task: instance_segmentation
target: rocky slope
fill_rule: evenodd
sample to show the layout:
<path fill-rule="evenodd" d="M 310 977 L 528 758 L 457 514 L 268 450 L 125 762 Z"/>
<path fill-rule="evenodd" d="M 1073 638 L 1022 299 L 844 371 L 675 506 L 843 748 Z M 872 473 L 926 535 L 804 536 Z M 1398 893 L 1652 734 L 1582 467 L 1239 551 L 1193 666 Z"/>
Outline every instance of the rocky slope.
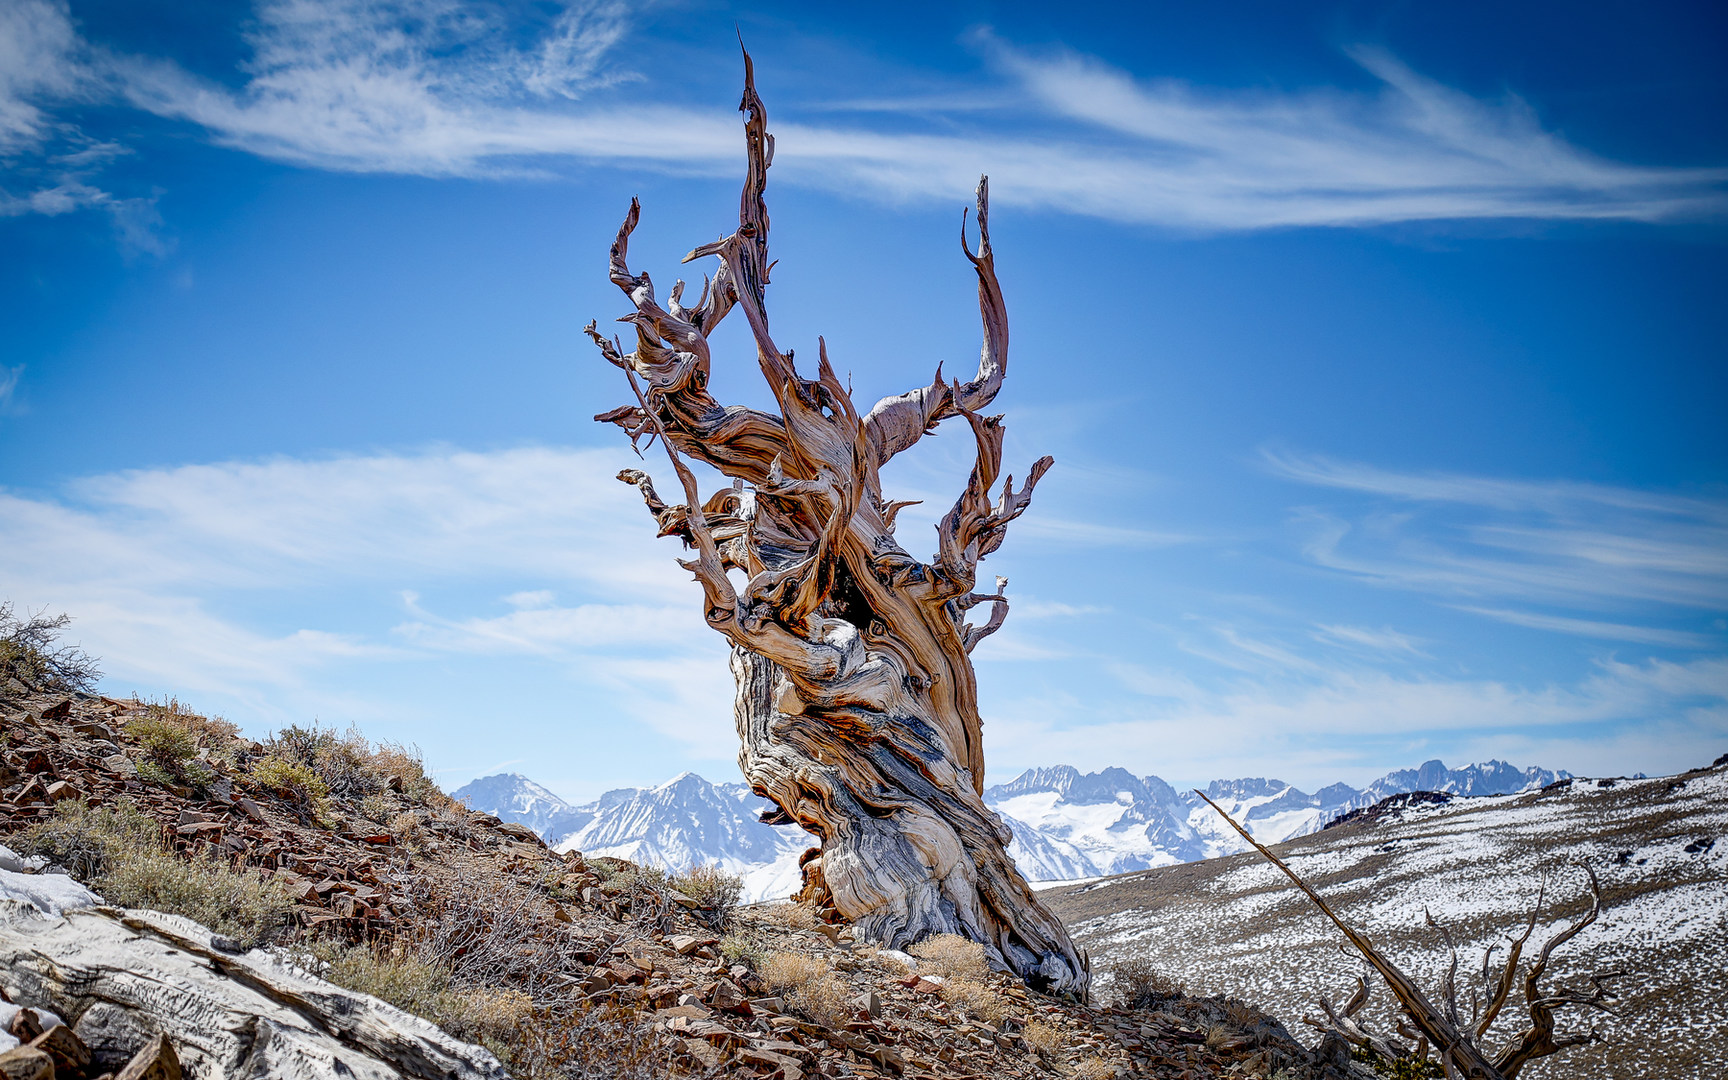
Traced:
<path fill-rule="evenodd" d="M 257 949 L 176 917 L 101 907 L 21 916 L 15 903 L 0 924 L 7 990 L 21 1007 L 52 1009 L 112 1055 L 171 1030 L 193 1076 L 222 1075 L 229 1060 L 288 1044 L 325 1024 L 348 1055 L 375 1048 L 341 1068 L 369 1076 L 372 1059 L 388 1061 L 402 1075 L 470 1075 L 455 1068 L 410 1067 L 353 1031 L 363 1017 L 401 1015 L 366 989 L 487 1041 L 516 1077 L 916 1077 L 929 1079 L 1157 1076 L 1343 1078 L 1253 1008 L 1234 1000 L 1169 998 L 1135 1012 L 1044 998 L 1000 973 L 955 974 L 942 953 L 922 960 L 870 948 L 792 904 L 747 908 L 733 916 L 626 862 L 549 849 L 532 831 L 427 792 L 390 754 L 323 754 L 337 744 L 311 740 L 329 794 L 315 798 L 287 788 L 279 756 L 303 734 L 262 745 L 223 734 L 219 724 L 182 710 L 82 695 L 0 694 L 0 838 L 25 850 L 43 842 L 42 826 L 116 819 L 147 821 L 150 831 L 136 836 L 199 882 L 238 880 L 285 901 Z M 152 994 L 103 989 L 104 1001 L 125 1003 L 125 1024 L 100 1011 L 77 959 L 93 946 L 124 961 L 103 978 L 153 980 L 183 997 L 257 990 L 266 996 L 237 1027 L 219 1018 L 247 1011 L 165 1005 Z M 170 720 L 200 734 L 199 754 L 182 762 L 194 785 L 161 772 L 159 731 Z M 57 895 L 56 867 L 40 857 L 2 871 Z M 77 863 L 83 850 L 61 838 L 57 852 Z M 429 968 L 442 973 L 433 993 L 422 986 Z M 447 1051 L 457 1040 L 419 1032 Z M 318 981 L 308 965 L 349 991 Z"/>
<path fill-rule="evenodd" d="M 1446 953 L 1424 917 L 1428 911 L 1458 940 L 1468 987 L 1486 946 L 1499 943 L 1527 917 L 1545 873 L 1549 892 L 1533 940 L 1539 941 L 1584 909 L 1586 895 L 1582 863 L 1601 877 L 1608 906 L 1601 919 L 1557 953 L 1551 986 L 1578 986 L 1590 972 L 1622 970 L 1617 1015 L 1567 1018 L 1599 1029 L 1604 1041 L 1532 1067 L 1525 1077 L 1613 1078 L 1659 1076 L 1669 1080 L 1720 1080 L 1728 1068 L 1728 1006 L 1718 991 L 1728 976 L 1728 760 L 1708 768 L 1666 778 L 1567 779 L 1518 795 L 1485 798 L 1397 797 L 1345 823 L 1274 847 L 1353 924 L 1428 988 L 1437 989 Z M 1293 1025 L 1322 992 L 1340 1003 L 1349 996 L 1359 964 L 1338 951 L 1338 932 L 1259 855 L 1251 853 L 1106 878 L 1041 894 L 1101 965 L 1142 957 L 1186 982 L 1191 992 L 1230 991 L 1264 1004 L 1276 1016 Z M 1388 998 L 1375 989 L 1382 1013 Z"/>

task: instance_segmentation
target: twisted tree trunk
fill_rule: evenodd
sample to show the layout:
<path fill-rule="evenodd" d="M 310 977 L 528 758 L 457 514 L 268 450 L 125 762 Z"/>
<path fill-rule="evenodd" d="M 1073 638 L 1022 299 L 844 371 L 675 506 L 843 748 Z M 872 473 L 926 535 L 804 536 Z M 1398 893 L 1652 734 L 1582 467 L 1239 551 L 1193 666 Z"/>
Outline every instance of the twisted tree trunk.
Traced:
<path fill-rule="evenodd" d="M 1011 833 L 981 799 L 984 765 L 971 649 L 1000 626 L 1008 609 L 1003 578 L 989 595 L 973 592 L 979 561 L 998 548 L 1052 459 L 1039 459 L 1018 492 L 1009 476 L 994 501 L 1004 435 L 999 416 L 979 416 L 1002 384 L 1008 347 L 1006 312 L 989 245 L 987 181 L 977 187 L 979 251 L 961 244 L 978 277 L 984 340 L 977 376 L 967 383 L 944 381 L 939 367 L 931 385 L 885 399 L 861 418 L 819 344 L 818 378 L 805 380 L 771 338 L 766 311 L 768 215 L 763 195 L 774 148 L 746 55 L 745 116 L 747 170 L 737 231 L 684 257 L 720 260 L 695 307 L 684 307 L 682 280 L 662 308 L 648 274 L 629 271 L 626 250 L 641 209 L 634 201 L 611 250 L 610 277 L 633 302 L 634 351 L 586 327 L 607 360 L 624 369 L 637 401 L 595 417 L 624 427 L 633 441 L 660 438 L 683 487 L 684 502 L 664 503 L 646 473 L 627 469 L 619 478 L 638 486 L 663 535 L 678 536 L 697 554 L 683 564 L 704 587 L 706 621 L 732 643 L 742 770 L 754 789 L 780 807 L 771 820 L 797 823 L 822 839 L 824 873 L 834 906 L 869 939 L 898 947 L 944 931 L 982 942 L 991 957 L 1045 990 L 1084 995 L 1089 978 L 1087 961 L 1006 856 Z M 926 563 L 906 553 L 893 534 L 900 503 L 883 497 L 878 469 L 945 419 L 963 417 L 974 435 L 978 456 L 966 489 L 938 526 L 937 553 Z M 750 323 L 761 370 L 778 403 L 779 415 L 718 403 L 708 392 L 710 332 L 735 305 Z M 733 480 L 733 485 L 703 500 L 681 454 L 705 461 Z M 968 624 L 967 612 L 983 603 L 993 610 L 982 625 Z"/>

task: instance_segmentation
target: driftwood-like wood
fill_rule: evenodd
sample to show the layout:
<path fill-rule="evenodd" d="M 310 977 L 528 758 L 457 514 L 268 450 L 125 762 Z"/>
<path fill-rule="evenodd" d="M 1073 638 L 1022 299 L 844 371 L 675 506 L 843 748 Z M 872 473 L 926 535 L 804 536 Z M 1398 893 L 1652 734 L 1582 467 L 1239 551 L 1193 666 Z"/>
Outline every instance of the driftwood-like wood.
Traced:
<path fill-rule="evenodd" d="M 1611 1013 L 1613 1007 L 1605 984 L 1621 972 L 1603 972 L 1591 975 L 1592 992 L 1545 991 L 1539 986 L 1553 952 L 1599 918 L 1603 905 L 1600 884 L 1592 868 L 1585 867 L 1592 899 L 1590 911 L 1548 939 L 1524 973 L 1523 988 L 1530 1024 L 1493 1055 L 1482 1049 L 1515 984 L 1521 955 L 1534 930 L 1547 891 L 1544 882 L 1522 934 L 1508 939 L 1509 952 L 1498 976 L 1491 975 L 1493 946 L 1484 952 L 1480 976 L 1485 995 L 1473 998 L 1470 1021 L 1463 1021 L 1458 999 L 1458 955 L 1449 933 L 1425 911 L 1426 923 L 1438 931 L 1449 952 L 1449 964 L 1442 982 L 1441 1005 L 1437 1005 L 1365 936 L 1345 923 L 1310 885 L 1212 800 L 1197 792 L 1238 832 L 1312 900 L 1385 981 L 1414 1028 L 1399 1024 L 1399 1032 L 1417 1043 L 1413 1048 L 1372 1032 L 1355 1017 L 1370 996 L 1365 980 L 1341 1011 L 1323 997 L 1318 999 L 1327 1019 L 1302 1018 L 1328 1036 L 1365 1049 L 1388 1062 L 1427 1063 L 1431 1047 L 1448 1080 L 1514 1080 L 1528 1062 L 1600 1038 L 1594 1029 L 1581 1033 L 1557 1034 L 1555 1010 L 1572 1005 Z"/>
<path fill-rule="evenodd" d="M 679 537 L 696 555 L 681 562 L 703 587 L 705 621 L 731 643 L 742 770 L 755 791 L 778 805 L 770 820 L 800 825 L 822 839 L 822 875 L 834 906 L 865 938 L 896 948 L 944 931 L 984 943 L 992 958 L 1050 992 L 1084 995 L 1089 979 L 1088 963 L 1005 854 L 1011 832 L 981 801 L 984 760 L 971 649 L 1001 625 L 1009 604 L 1002 578 L 993 593 L 974 592 L 978 563 L 1002 544 L 1008 524 L 1025 510 L 1050 457 L 1034 462 L 1022 487 L 1002 477 L 1002 418 L 983 415 L 1006 374 L 1009 336 L 989 233 L 987 180 L 977 186 L 978 250 L 973 252 L 962 220 L 961 249 L 976 273 L 984 339 L 977 374 L 966 382 L 945 380 L 939 366 L 930 384 L 883 400 L 861 416 L 819 338 L 815 379 L 803 377 L 771 335 L 765 300 L 770 271 L 765 185 L 775 146 L 746 54 L 743 102 L 747 166 L 737 231 L 684 257 L 718 259 L 695 304 L 686 307 L 682 280 L 663 304 L 648 274 L 630 270 L 627 247 L 641 211 L 634 200 L 610 252 L 610 278 L 631 299 L 634 349 L 586 327 L 604 357 L 625 372 L 635 400 L 595 418 L 622 427 L 638 447 L 660 440 L 682 488 L 682 501 L 664 501 L 645 472 L 627 469 L 618 478 L 639 488 L 663 535 Z M 968 487 L 939 523 L 935 555 L 920 561 L 894 535 L 899 503 L 884 495 L 878 470 L 946 419 L 968 424 L 977 450 Z M 710 333 L 734 307 L 743 312 L 778 413 L 722 404 L 710 394 Z M 710 464 L 734 483 L 703 499 L 684 456 Z M 967 613 L 981 604 L 992 608 L 987 620 L 970 624 Z"/>
<path fill-rule="evenodd" d="M 370 996 L 336 987 L 261 951 L 231 952 L 231 943 L 189 919 L 150 911 L 95 906 L 50 916 L 30 904 L 0 897 L 0 972 L 16 1003 L 59 1013 L 94 1055 L 98 1065 L 131 1076 L 161 1075 L 143 1070 L 155 1056 L 140 1056 L 136 1072 L 122 1068 L 160 1035 L 166 1035 L 190 1076 L 256 1080 L 318 1080 L 343 1076 L 358 1080 L 509 1080 L 503 1066 L 484 1048 L 456 1040 L 429 1022 Z"/>

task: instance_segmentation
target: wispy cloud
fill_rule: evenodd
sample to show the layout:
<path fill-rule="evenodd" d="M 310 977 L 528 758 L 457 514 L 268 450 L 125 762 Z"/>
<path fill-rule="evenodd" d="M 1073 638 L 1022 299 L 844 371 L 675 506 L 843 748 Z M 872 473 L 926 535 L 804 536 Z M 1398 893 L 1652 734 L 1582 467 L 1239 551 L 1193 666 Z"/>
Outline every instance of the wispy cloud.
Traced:
<path fill-rule="evenodd" d="M 16 599 L 70 610 L 111 673 L 170 685 L 257 697 L 261 688 L 300 685 L 311 668 L 344 657 L 398 658 L 432 650 L 488 648 L 494 651 L 573 652 L 601 640 L 639 645 L 655 634 L 672 635 L 679 611 L 699 630 L 686 580 L 670 558 L 672 545 L 653 543 L 635 492 L 611 478 L 625 461 L 621 453 L 537 448 L 481 453 L 450 451 L 190 466 L 110 474 L 76 483 L 59 499 L 0 492 L 0 547 L 8 552 L 2 585 Z M 416 608 L 394 636 L 344 627 L 341 616 L 269 635 L 221 612 L 290 596 L 390 581 L 447 589 L 489 582 L 516 582 L 515 594 L 572 589 L 590 601 L 574 610 L 523 606 L 508 616 L 439 620 Z"/>
<path fill-rule="evenodd" d="M 1066 49 L 1029 50 L 982 30 L 970 42 L 989 57 L 994 75 L 966 82 L 924 74 L 928 91 L 913 98 L 843 103 L 775 101 L 778 176 L 785 181 L 893 200 L 966 199 L 980 171 L 991 173 L 998 201 L 1131 222 L 1209 229 L 1359 225 L 1433 219 L 1604 219 L 1656 221 L 1721 212 L 1728 170 L 1631 165 L 1600 158 L 1544 128 L 1534 108 L 1515 97 L 1486 102 L 1424 77 L 1382 48 L 1361 47 L 1350 54 L 1381 82 L 1372 94 L 1321 87 L 1282 93 L 1199 86 L 1128 72 Z M 721 176 L 735 171 L 739 140 L 736 116 L 723 105 L 693 110 L 627 66 L 623 44 L 648 16 L 613 0 L 576 0 L 538 23 L 520 24 L 524 9 L 440 0 L 263 0 L 245 36 L 252 51 L 241 83 L 198 77 L 168 58 L 100 54 L 103 85 L 138 109 L 198 125 L 217 143 L 262 156 L 323 169 L 447 176 L 553 173 L 575 161 Z M 51 122 L 45 101 L 74 94 L 75 73 L 88 70 L 62 3 L 22 0 L 39 50 L 0 57 L 13 74 L 0 93 L 0 137 L 38 138 Z M 604 91 L 633 80 L 629 97 Z"/>
<path fill-rule="evenodd" d="M 1318 565 L 1380 584 L 1428 593 L 1480 607 L 1480 600 L 1494 598 L 1590 611 L 1610 609 L 1644 615 L 1681 610 L 1720 610 L 1728 606 L 1728 500 L 1567 482 L 1549 483 L 1447 474 L 1409 474 L 1311 456 L 1267 452 L 1263 463 L 1275 474 L 1300 483 L 1344 491 L 1362 498 L 1350 508 L 1304 509 L 1297 518 L 1307 535 L 1303 552 Z M 1628 640 L 1678 644 L 1683 636 L 1612 622 L 1506 612 L 1495 606 L 1492 617 L 1540 628 Z"/>
<path fill-rule="evenodd" d="M 153 196 L 123 198 L 98 185 L 99 174 L 108 162 L 128 152 L 124 146 L 92 137 L 61 114 L 66 107 L 100 99 L 108 92 L 85 43 L 78 37 L 65 0 L 17 0 L 0 6 L 0 217 L 31 215 L 57 216 L 91 208 L 108 214 L 126 252 L 161 254 L 168 249 Z"/>
<path fill-rule="evenodd" d="M 1367 669 L 1264 674 L 1207 687 L 1181 672 L 1119 661 L 1109 669 L 1140 700 L 1090 701 L 1084 740 L 1058 718 L 1072 715 L 1078 703 L 1055 709 L 1046 701 L 1002 701 L 990 714 L 993 759 L 1001 768 L 1064 761 L 1091 768 L 1122 764 L 1180 781 L 1259 773 L 1313 786 L 1351 776 L 1358 784 L 1385 770 L 1385 761 L 1428 756 L 1441 744 L 1481 761 L 1496 754 L 1541 752 L 1544 764 L 1605 775 L 1624 773 L 1628 759 L 1645 769 L 1684 768 L 1708 761 L 1728 727 L 1728 658 L 1718 656 L 1691 661 L 1600 662 L 1580 680 L 1523 686 L 1503 680 L 1392 675 Z M 1626 757 L 1630 731 L 1644 731 L 1646 744 L 1659 727 L 1665 741 Z M 1550 756 L 1562 742 L 1573 755 L 1562 762 Z"/>
<path fill-rule="evenodd" d="M 1375 628 L 1335 624 L 1315 626 L 1313 636 L 1318 640 L 1385 653 L 1400 653 L 1416 656 L 1426 656 L 1412 638 L 1389 627 Z"/>
<path fill-rule="evenodd" d="M 1464 606 L 1460 605 L 1457 609 L 1523 627 L 1585 637 L 1688 649 L 1705 649 L 1719 646 L 1723 643 L 1702 634 L 1513 610 Z"/>
<path fill-rule="evenodd" d="M 24 364 L 10 367 L 0 367 L 0 415 L 6 414 L 14 410 L 14 399 L 25 368 Z"/>

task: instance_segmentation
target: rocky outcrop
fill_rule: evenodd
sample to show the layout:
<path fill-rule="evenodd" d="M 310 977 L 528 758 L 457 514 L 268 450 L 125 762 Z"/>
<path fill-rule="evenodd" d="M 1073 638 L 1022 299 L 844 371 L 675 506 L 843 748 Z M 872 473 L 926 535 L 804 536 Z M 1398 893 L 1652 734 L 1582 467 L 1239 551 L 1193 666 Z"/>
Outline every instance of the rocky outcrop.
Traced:
<path fill-rule="evenodd" d="M 455 1040 L 430 1023 L 371 997 L 337 988 L 261 950 L 235 952 L 232 942 L 189 920 L 154 912 L 94 906 L 51 916 L 32 904 L 0 899 L 0 966 L 7 996 L 20 1005 L 51 1010 L 65 1018 L 100 1069 L 119 1070 L 160 1036 L 166 1036 L 187 1076 L 217 1078 L 321 1078 L 344 1075 L 364 1080 L 406 1077 L 490 1080 L 508 1075 L 485 1049 Z"/>

